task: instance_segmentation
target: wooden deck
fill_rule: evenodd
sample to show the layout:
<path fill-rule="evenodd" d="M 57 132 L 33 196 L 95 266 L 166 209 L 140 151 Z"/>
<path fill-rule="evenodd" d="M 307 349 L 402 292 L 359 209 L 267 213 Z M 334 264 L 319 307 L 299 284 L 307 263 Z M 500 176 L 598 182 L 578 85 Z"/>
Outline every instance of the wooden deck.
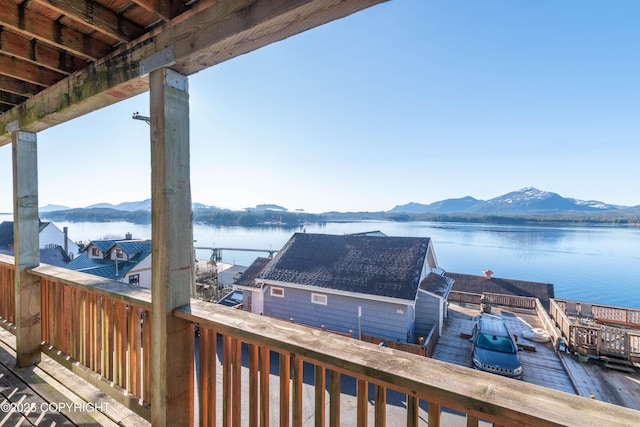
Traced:
<path fill-rule="evenodd" d="M 494 306 L 491 313 L 501 317 L 513 333 L 518 336 L 518 342 L 535 347 L 536 352 L 528 351 L 520 352 L 524 370 L 523 381 L 554 389 L 634 409 L 640 411 L 640 375 L 637 370 L 633 372 L 623 372 L 607 368 L 603 361 L 591 358 L 587 363 L 580 362 L 575 355 L 554 351 L 551 343 L 541 343 L 531 342 L 523 338 L 523 332 L 531 328 L 541 328 L 542 325 L 535 311 Z M 480 314 L 479 305 L 464 303 L 452 303 L 449 307 L 449 316 L 445 321 L 443 332 L 435 349 L 433 358 L 463 366 L 472 367 L 471 356 L 471 343 L 460 334 L 470 334 L 476 319 Z"/>
<path fill-rule="evenodd" d="M 34 425 L 39 426 L 149 426 L 147 422 L 114 400 L 82 380 L 71 372 L 44 355 L 42 361 L 36 366 L 20 369 L 16 367 L 15 350 L 15 337 L 0 327 L 0 426 Z"/>
<path fill-rule="evenodd" d="M 534 347 L 536 351 L 521 351 L 520 355 L 523 366 L 523 381 L 576 395 L 571 379 L 554 350 L 551 343 L 537 343 L 522 338 L 524 332 L 533 328 L 541 328 L 542 325 L 534 310 L 519 309 L 493 306 L 491 314 L 501 317 L 513 333 L 518 336 L 518 342 L 524 344 L 528 347 Z M 480 313 L 479 305 L 464 303 L 454 303 L 449 305 L 449 313 L 444 325 L 443 333 L 438 342 L 433 355 L 435 359 L 468 367 L 472 367 L 471 354 L 472 346 L 468 339 L 461 337 L 461 334 L 471 334 L 472 328 Z"/>

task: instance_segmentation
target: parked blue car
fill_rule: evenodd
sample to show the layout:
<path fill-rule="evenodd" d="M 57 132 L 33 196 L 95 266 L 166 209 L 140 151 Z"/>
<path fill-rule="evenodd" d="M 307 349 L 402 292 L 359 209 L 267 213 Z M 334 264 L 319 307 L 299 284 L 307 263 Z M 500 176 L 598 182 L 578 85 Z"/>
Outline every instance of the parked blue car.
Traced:
<path fill-rule="evenodd" d="M 519 348 L 513 336 L 508 329 L 504 321 L 497 317 L 483 314 L 474 327 L 471 341 L 473 344 L 472 357 L 474 368 L 512 378 L 522 379 L 523 375 L 523 368 L 520 358 L 518 354 Z"/>

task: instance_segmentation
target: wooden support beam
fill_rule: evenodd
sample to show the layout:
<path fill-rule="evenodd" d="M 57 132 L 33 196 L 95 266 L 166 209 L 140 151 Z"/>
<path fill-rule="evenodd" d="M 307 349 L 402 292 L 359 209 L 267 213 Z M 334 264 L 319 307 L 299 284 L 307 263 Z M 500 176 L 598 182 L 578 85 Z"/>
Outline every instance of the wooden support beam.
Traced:
<path fill-rule="evenodd" d="M 32 84 L 44 86 L 50 86 L 63 79 L 64 75 L 32 63 L 15 58 L 2 55 L 0 55 L 0 68 L 7 77 L 19 78 Z"/>
<path fill-rule="evenodd" d="M 90 0 L 32 0 L 38 3 L 43 4 L 48 8 L 52 9 L 65 16 L 78 22 L 88 26 L 94 30 L 124 42 L 129 41 L 141 35 L 145 30 L 134 23 L 97 2 Z"/>
<path fill-rule="evenodd" d="M 17 5 L 15 1 L 0 0 L 0 20 L 13 31 L 23 34 L 28 37 L 34 37 L 43 42 L 71 52 L 81 58 L 89 60 L 95 60 L 108 54 L 113 49 L 109 45 L 95 39 L 89 39 L 81 33 L 73 29 L 51 20 L 31 10 L 28 6 L 29 1 Z"/>
<path fill-rule="evenodd" d="M 323 24 L 346 16 L 387 0 L 220 0 L 212 6 L 207 1 L 201 8 L 195 7 L 177 18 L 80 71 L 44 90 L 22 104 L 0 115 L 0 146 L 9 143 L 7 124 L 18 120 L 23 130 L 37 132 L 147 91 L 149 87 L 147 77 L 140 74 L 139 65 L 140 61 L 168 47 L 174 47 L 175 64 L 170 68 L 187 76 L 222 62 Z"/>
<path fill-rule="evenodd" d="M 150 83 L 152 198 L 152 276 L 151 383 L 152 426 L 188 426 L 193 424 L 194 404 L 194 332 L 190 322 L 173 316 L 172 312 L 176 308 L 190 303 L 191 284 L 194 276 L 192 260 L 193 235 L 191 217 L 191 203 L 189 145 L 189 99 L 187 87 L 187 78 L 166 68 L 161 68 L 150 73 Z"/>
<path fill-rule="evenodd" d="M 27 97 L 32 96 L 38 92 L 41 88 L 40 86 L 24 82 L 20 80 L 11 77 L 0 75 L 0 90 L 20 96 Z"/>
<path fill-rule="evenodd" d="M 133 0 L 132 2 L 138 6 L 150 12 L 157 14 L 163 21 L 168 21 L 175 16 L 181 11 L 184 10 L 184 2 L 176 0 Z"/>
<path fill-rule="evenodd" d="M 4 55 L 21 59 L 56 72 L 63 75 L 68 75 L 86 66 L 87 62 L 79 58 L 66 54 L 63 50 L 57 49 L 33 39 L 29 39 L 5 29 L 0 29 L 0 45 Z"/>
<path fill-rule="evenodd" d="M 27 269 L 37 267 L 40 261 L 39 242 L 37 155 L 37 138 L 35 134 L 17 130 L 12 132 L 13 178 L 14 242 L 15 270 L 15 287 L 16 359 L 18 367 L 26 367 L 41 362 L 41 290 L 39 278 L 27 272 Z"/>

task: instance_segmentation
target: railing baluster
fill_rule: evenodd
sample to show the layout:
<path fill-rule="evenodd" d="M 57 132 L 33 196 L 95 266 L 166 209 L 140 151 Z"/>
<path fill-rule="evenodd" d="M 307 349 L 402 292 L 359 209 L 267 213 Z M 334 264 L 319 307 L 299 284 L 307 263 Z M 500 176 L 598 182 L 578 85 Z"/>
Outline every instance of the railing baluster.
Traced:
<path fill-rule="evenodd" d="M 340 374 L 332 369 L 330 375 L 330 427 L 336 427 L 340 426 L 340 393 L 341 389 L 340 382 Z"/>
<path fill-rule="evenodd" d="M 96 333 L 95 340 L 95 371 L 99 374 L 103 375 L 104 372 L 103 367 L 103 351 L 104 347 L 103 330 L 103 315 L 104 313 L 103 308 L 104 298 L 101 296 L 96 296 L 95 303 L 95 329 Z"/>
<path fill-rule="evenodd" d="M 441 410 L 440 405 L 436 404 L 432 402 L 428 402 L 428 423 L 429 427 L 439 427 L 440 425 L 440 418 Z"/>
<path fill-rule="evenodd" d="M 386 388 L 380 385 L 375 385 L 374 389 L 375 393 L 375 427 L 382 427 L 386 426 Z"/>
<path fill-rule="evenodd" d="M 418 426 L 418 419 L 419 411 L 418 398 L 414 396 L 407 395 L 407 427 L 413 427 Z"/>
<path fill-rule="evenodd" d="M 150 372 L 151 360 L 151 353 L 150 349 L 151 343 L 151 323 L 150 319 L 151 315 L 150 311 L 145 309 L 142 314 L 142 335 L 143 343 L 143 375 L 144 379 L 143 384 L 143 401 L 146 405 L 150 402 L 151 378 Z"/>
<path fill-rule="evenodd" d="M 232 425 L 236 427 L 241 427 L 242 390 L 241 387 L 242 349 L 242 343 L 239 339 L 233 338 L 232 341 L 232 354 L 233 358 L 232 365 L 232 400 L 233 404 L 232 409 L 233 413 L 232 418 Z"/>
<path fill-rule="evenodd" d="M 141 396 L 140 382 L 141 384 L 140 372 L 141 356 L 140 352 L 141 346 L 141 333 L 140 310 L 139 308 L 133 305 L 129 305 L 128 318 L 129 329 L 128 338 L 129 370 L 129 378 L 128 382 L 129 386 L 128 391 L 137 396 Z"/>
<path fill-rule="evenodd" d="M 357 383 L 357 389 L 356 393 L 357 403 L 357 425 L 361 427 L 366 427 L 368 424 L 368 386 L 367 381 L 358 378 Z"/>
<path fill-rule="evenodd" d="M 302 389 L 303 383 L 303 361 L 298 357 L 292 357 L 293 371 L 293 392 L 292 425 L 295 427 L 302 427 L 302 422 L 303 418 L 302 409 L 303 393 Z"/>
<path fill-rule="evenodd" d="M 110 380 L 114 380 L 113 362 L 114 358 L 113 354 L 114 350 L 113 343 L 113 323 L 114 319 L 113 312 L 113 301 L 109 298 L 104 298 L 104 304 L 105 314 L 104 318 L 105 338 L 105 368 L 104 375 Z"/>
<path fill-rule="evenodd" d="M 201 327 L 199 341 L 200 346 L 199 351 L 200 362 L 199 383 L 199 426 L 204 427 L 213 426 L 209 411 L 209 403 L 211 399 L 211 393 L 215 394 L 215 388 L 211 391 L 210 384 L 211 375 L 210 371 L 211 363 L 211 343 L 209 342 L 210 336 L 210 330 L 206 328 Z"/>
<path fill-rule="evenodd" d="M 270 350 L 266 347 L 260 347 L 260 427 L 269 427 L 270 401 L 269 383 L 270 375 Z"/>
<path fill-rule="evenodd" d="M 326 401 L 325 397 L 326 379 L 326 372 L 325 368 L 319 365 L 315 365 L 315 394 L 314 398 L 315 402 L 315 427 L 325 427 L 325 407 Z"/>
<path fill-rule="evenodd" d="M 280 372 L 279 370 L 280 382 L 280 426 L 289 426 L 290 404 L 290 359 L 288 354 L 280 353 L 279 358 Z"/>
<path fill-rule="evenodd" d="M 254 344 L 249 344 L 249 402 L 254 402 L 257 404 L 249 404 L 249 426 L 257 426 L 259 413 L 258 411 L 259 393 L 259 351 L 258 346 Z"/>
<path fill-rule="evenodd" d="M 222 393 L 223 391 L 222 399 L 223 405 L 222 412 L 223 420 L 222 422 L 224 427 L 231 427 L 232 405 L 232 390 L 231 371 L 232 341 L 230 336 L 224 334 L 223 339 L 222 372 Z"/>

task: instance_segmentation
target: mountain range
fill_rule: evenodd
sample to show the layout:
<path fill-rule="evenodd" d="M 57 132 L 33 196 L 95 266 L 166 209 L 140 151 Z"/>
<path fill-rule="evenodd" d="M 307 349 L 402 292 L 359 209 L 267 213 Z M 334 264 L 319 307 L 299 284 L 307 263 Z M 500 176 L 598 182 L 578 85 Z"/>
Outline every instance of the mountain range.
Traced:
<path fill-rule="evenodd" d="M 428 204 L 411 203 L 394 207 L 390 212 L 416 214 L 423 213 L 446 214 L 456 213 L 463 214 L 526 214 L 603 212 L 610 211 L 625 211 L 632 208 L 592 200 L 586 201 L 573 198 L 565 198 L 554 192 L 543 191 L 533 187 L 528 187 L 487 200 L 481 200 L 468 196 L 461 198 L 444 200 Z"/>
<path fill-rule="evenodd" d="M 552 192 L 544 191 L 531 187 L 528 187 L 487 200 L 482 200 L 469 196 L 461 198 L 447 199 L 428 204 L 424 204 L 412 202 L 402 205 L 398 205 L 384 213 L 395 214 L 485 214 L 506 215 L 605 212 L 632 213 L 640 213 L 640 206 L 629 207 L 609 204 L 599 201 L 587 201 L 571 198 L 566 198 Z M 130 212 L 151 210 L 151 200 L 147 199 L 139 202 L 126 202 L 115 205 L 103 203 L 88 206 L 83 209 L 112 209 Z M 264 211 L 273 211 L 288 212 L 288 209 L 278 205 L 268 204 L 264 204 L 244 210 L 249 212 Z M 223 211 L 224 209 L 193 202 L 192 207 L 194 211 L 208 210 L 213 211 Z M 40 212 L 46 212 L 70 210 L 67 206 L 48 205 L 40 208 Z"/>

